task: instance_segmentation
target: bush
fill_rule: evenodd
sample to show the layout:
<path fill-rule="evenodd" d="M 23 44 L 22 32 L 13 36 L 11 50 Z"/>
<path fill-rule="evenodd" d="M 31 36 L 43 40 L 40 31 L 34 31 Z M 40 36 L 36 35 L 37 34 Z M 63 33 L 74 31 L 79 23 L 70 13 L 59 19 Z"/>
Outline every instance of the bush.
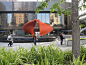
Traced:
<path fill-rule="evenodd" d="M 64 59 L 67 60 L 71 60 L 72 58 L 72 51 L 70 50 L 66 51 L 64 53 Z"/>
<path fill-rule="evenodd" d="M 45 65 L 48 63 L 48 64 L 52 65 L 52 63 L 57 64 L 63 63 L 64 61 L 64 56 L 62 50 L 60 50 L 57 46 L 56 50 L 53 46 L 54 45 L 49 45 L 49 46 L 45 48 L 45 46 L 41 47 L 40 44 L 36 51 L 35 46 L 34 48 L 33 46 L 29 52 L 29 56 L 30 62 L 33 62 L 37 64 L 38 62 L 39 64 L 40 65 L 42 63 Z M 47 63 L 46 64 L 46 62 L 47 62 Z"/>
<path fill-rule="evenodd" d="M 83 55 L 81 62 L 80 59 L 80 55 L 76 60 L 73 54 L 73 62 L 70 61 L 70 64 L 73 65 L 86 65 L 86 63 L 82 63 L 84 62 L 84 59 L 85 55 Z"/>
<path fill-rule="evenodd" d="M 0 48 L 0 65 L 26 65 L 30 64 L 35 65 L 33 64 L 40 65 L 65 65 L 70 64 L 70 61 L 72 56 L 72 51 L 70 50 L 64 52 L 60 49 L 59 48 L 59 47 L 56 48 L 52 45 L 50 45 L 46 47 L 45 46 L 41 47 L 40 44 L 36 49 L 35 46 L 31 47 L 31 49 L 30 50 L 22 48 L 23 47 L 19 47 L 19 49 L 17 50 L 11 50 L 13 49 L 8 50 L 5 48 L 6 47 Z M 86 49 L 86 48 L 85 48 L 82 46 L 81 45 L 80 55 L 81 53 L 82 61 L 79 61 L 80 57 L 77 59 L 74 58 L 74 60 L 72 63 L 71 61 L 71 65 L 76 64 L 80 62 L 80 64 L 83 64 L 84 58 L 86 58 L 85 55 L 86 57 L 86 50 L 85 52 Z"/>
<path fill-rule="evenodd" d="M 21 65 L 25 62 L 23 61 L 27 62 L 28 50 L 29 49 L 25 49 L 21 47 L 19 47 L 19 49 L 15 51 L 11 49 L 9 50 L 8 50 L 4 47 L 2 48 L 0 48 L 0 65 L 19 65 L 20 64 Z"/>
<path fill-rule="evenodd" d="M 80 56 L 81 58 L 84 54 L 85 56 L 85 61 L 86 59 L 86 48 L 83 46 L 81 46 L 80 49 Z"/>

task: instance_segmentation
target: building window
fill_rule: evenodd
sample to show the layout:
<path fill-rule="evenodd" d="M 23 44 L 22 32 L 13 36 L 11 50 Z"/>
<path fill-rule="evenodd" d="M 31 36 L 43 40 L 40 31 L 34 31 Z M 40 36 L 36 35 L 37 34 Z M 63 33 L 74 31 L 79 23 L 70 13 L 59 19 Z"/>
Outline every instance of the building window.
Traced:
<path fill-rule="evenodd" d="M 38 13 L 37 16 L 37 20 L 38 18 L 41 22 L 48 23 L 49 25 L 50 21 L 50 17 L 49 13 Z"/>
<path fill-rule="evenodd" d="M 46 22 L 46 18 L 45 13 L 42 13 L 41 18 L 43 23 L 44 22 L 45 23 Z"/>
<path fill-rule="evenodd" d="M 41 18 L 41 13 L 38 13 L 37 16 L 37 20 L 38 18 L 41 22 L 42 21 Z"/>
<path fill-rule="evenodd" d="M 50 14 L 48 13 L 46 13 L 46 23 L 50 24 Z"/>

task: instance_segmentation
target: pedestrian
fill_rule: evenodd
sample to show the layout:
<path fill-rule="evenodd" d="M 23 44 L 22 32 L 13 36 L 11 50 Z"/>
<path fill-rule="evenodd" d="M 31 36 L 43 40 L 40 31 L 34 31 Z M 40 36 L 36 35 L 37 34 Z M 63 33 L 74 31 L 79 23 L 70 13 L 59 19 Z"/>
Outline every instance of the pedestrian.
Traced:
<path fill-rule="evenodd" d="M 33 37 L 34 43 L 34 45 L 36 45 L 36 41 L 37 37 L 35 33 Z"/>
<path fill-rule="evenodd" d="M 8 46 L 11 45 L 9 46 L 13 45 L 13 39 L 10 33 L 7 38 L 7 39 L 9 42 Z"/>
<path fill-rule="evenodd" d="M 61 45 L 62 45 L 64 37 L 63 38 L 63 33 L 60 33 L 60 35 Z"/>

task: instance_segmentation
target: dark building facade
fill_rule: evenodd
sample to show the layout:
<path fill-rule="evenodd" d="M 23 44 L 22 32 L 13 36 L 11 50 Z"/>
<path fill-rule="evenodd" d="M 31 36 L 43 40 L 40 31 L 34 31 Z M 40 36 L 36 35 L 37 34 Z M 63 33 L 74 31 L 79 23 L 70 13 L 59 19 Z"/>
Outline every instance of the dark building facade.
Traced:
<path fill-rule="evenodd" d="M 63 13 L 60 17 L 57 13 L 57 15 L 59 16 L 55 17 L 55 13 L 37 13 L 39 14 L 31 13 L 27 12 L 29 11 L 33 11 L 33 13 L 36 7 L 39 3 L 37 2 L 18 2 L 15 0 L 10 1 L 10 0 L 7 2 L 6 0 L 4 1 L 0 0 L 0 4 L 1 2 L 0 6 L 3 6 L 1 7 L 0 8 L 0 13 L 1 11 L 0 16 L 0 31 L 8 31 L 3 34 L 6 35 L 10 32 L 14 35 L 25 35 L 29 34 L 25 32 L 22 30 L 23 25 L 28 22 L 34 19 L 41 19 L 39 20 L 47 24 L 48 24 L 53 27 L 53 31 L 49 34 L 53 34 L 57 35 L 59 32 L 59 30 L 67 29 L 67 22 L 65 18 L 64 20 L 65 17 Z M 50 11 L 50 5 L 51 7 L 53 3 L 56 3 L 54 2 L 50 2 L 49 5 L 49 8 L 42 10 L 46 12 L 46 11 Z M 38 25 L 36 25 L 35 29 L 38 33 Z M 5 13 L 5 12 L 9 12 L 7 13 Z M 4 12 L 3 14 L 3 10 Z"/>

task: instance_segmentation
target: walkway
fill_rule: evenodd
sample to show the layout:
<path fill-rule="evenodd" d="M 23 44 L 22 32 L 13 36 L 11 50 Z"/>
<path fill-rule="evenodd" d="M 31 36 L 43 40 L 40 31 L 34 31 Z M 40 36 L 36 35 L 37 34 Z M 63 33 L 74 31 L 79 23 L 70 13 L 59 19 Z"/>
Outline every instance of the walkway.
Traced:
<path fill-rule="evenodd" d="M 67 49 L 71 50 L 72 48 L 72 46 L 66 46 L 65 44 L 61 45 L 60 42 L 61 41 L 54 41 L 50 42 L 37 42 L 36 48 L 37 47 L 40 45 L 43 46 L 47 46 L 54 43 L 54 45 L 55 49 L 58 45 L 59 47 L 62 51 L 69 50 Z M 32 43 L 14 43 L 12 47 L 8 47 L 8 43 L 6 42 L 0 42 L 0 46 L 2 47 L 6 47 L 7 49 L 11 49 L 9 48 L 16 50 L 14 49 L 18 49 L 20 47 L 28 48 L 28 49 L 33 46 L 35 45 Z"/>

